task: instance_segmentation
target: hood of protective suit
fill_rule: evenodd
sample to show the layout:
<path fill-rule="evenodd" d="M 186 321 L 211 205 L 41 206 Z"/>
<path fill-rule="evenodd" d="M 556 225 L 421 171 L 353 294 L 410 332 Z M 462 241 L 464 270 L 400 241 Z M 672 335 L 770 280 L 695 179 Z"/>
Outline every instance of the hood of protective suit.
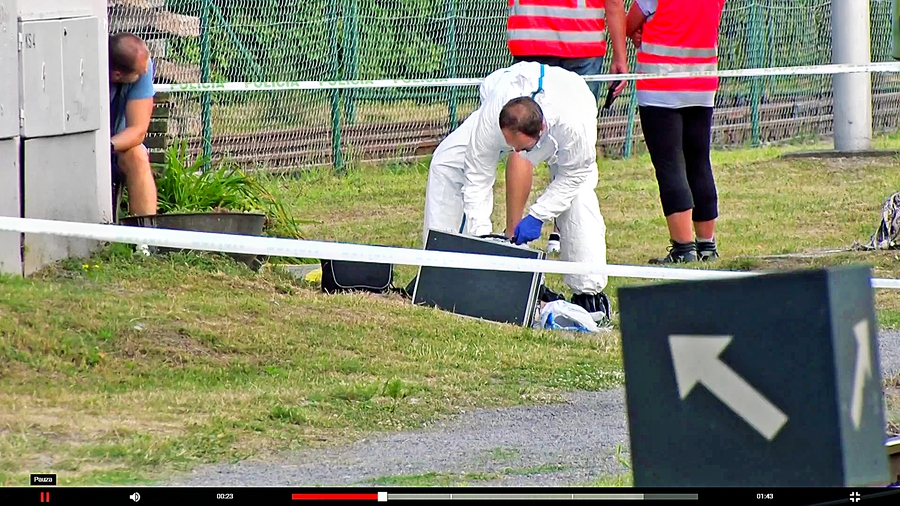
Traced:
<path fill-rule="evenodd" d="M 544 221 L 551 220 L 567 209 L 577 192 L 597 185 L 596 162 L 597 108 L 596 99 L 581 76 L 558 67 L 543 65 L 544 75 L 541 79 L 541 64 L 534 62 L 520 62 L 508 68 L 496 71 L 487 77 L 481 87 L 480 93 L 483 100 L 479 120 L 466 151 L 465 167 L 464 206 L 467 219 L 466 232 L 475 235 L 484 235 L 492 232 L 490 217 L 492 210 L 490 195 L 500 157 L 512 150 L 506 143 L 499 126 L 499 112 L 508 101 L 517 97 L 534 95 L 534 99 L 541 107 L 547 127 L 533 151 L 521 154 L 534 165 L 547 161 L 554 180 L 530 210 L 530 214 Z"/>

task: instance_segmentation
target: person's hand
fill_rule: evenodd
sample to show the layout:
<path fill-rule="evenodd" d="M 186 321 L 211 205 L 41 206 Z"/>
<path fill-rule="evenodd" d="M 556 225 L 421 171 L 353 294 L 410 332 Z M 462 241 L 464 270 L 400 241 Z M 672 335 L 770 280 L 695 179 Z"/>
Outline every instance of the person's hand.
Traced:
<path fill-rule="evenodd" d="M 542 228 L 543 222 L 529 214 L 523 219 L 519 223 L 516 227 L 512 239 L 515 244 L 519 245 L 533 241 L 540 237 Z"/>
<path fill-rule="evenodd" d="M 640 48 L 641 44 L 642 36 L 642 28 L 639 28 L 629 35 L 630 40 L 631 40 L 633 45 L 636 49 Z"/>
<path fill-rule="evenodd" d="M 628 68 L 627 61 L 625 57 L 616 57 L 613 61 L 610 68 L 610 74 L 628 74 Z M 627 84 L 625 80 L 622 80 L 614 90 L 614 96 L 619 96 L 624 90 Z"/>

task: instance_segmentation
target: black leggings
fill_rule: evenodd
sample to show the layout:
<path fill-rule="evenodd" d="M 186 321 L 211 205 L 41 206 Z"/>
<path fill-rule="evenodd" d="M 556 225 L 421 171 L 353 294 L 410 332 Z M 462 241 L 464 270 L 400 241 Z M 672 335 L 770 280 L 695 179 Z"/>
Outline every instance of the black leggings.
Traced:
<path fill-rule="evenodd" d="M 665 216 L 693 209 L 692 220 L 701 222 L 718 218 L 718 197 L 710 160 L 710 149 L 713 108 L 701 107 L 669 108 L 642 106 L 639 110 L 642 129 L 655 171 L 660 193 L 660 198 Z"/>

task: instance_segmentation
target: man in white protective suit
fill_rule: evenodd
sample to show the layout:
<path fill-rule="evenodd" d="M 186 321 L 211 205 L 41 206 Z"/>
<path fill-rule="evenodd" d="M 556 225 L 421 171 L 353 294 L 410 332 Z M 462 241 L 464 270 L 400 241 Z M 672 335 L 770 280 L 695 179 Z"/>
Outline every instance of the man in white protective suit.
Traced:
<path fill-rule="evenodd" d="M 479 236 L 492 234 L 493 186 L 500 157 L 509 153 L 508 164 L 525 164 L 530 168 L 547 161 L 552 182 L 521 219 L 531 184 L 530 178 L 507 180 L 507 236 L 520 245 L 540 238 L 543 224 L 556 221 L 561 233 L 561 260 L 606 265 L 605 225 L 595 192 L 598 181 L 598 169 L 596 161 L 597 105 L 595 97 L 582 77 L 564 69 L 532 62 L 521 62 L 486 76 L 480 88 L 481 105 L 459 127 L 441 142 L 432 157 L 427 185 L 423 237 L 430 229 Z M 607 322 L 610 314 L 608 298 L 603 292 L 608 280 L 606 275 L 564 275 L 564 281 L 573 291 L 572 302 L 585 308 L 597 322 Z"/>

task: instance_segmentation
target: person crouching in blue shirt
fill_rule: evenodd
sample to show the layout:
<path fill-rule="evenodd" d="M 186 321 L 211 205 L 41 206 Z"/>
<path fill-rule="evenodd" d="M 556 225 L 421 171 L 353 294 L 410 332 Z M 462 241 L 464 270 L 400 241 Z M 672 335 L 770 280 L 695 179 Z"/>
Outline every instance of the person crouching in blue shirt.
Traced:
<path fill-rule="evenodd" d="M 151 168 L 148 150 L 143 144 L 149 128 L 154 105 L 153 64 L 148 47 L 139 37 L 128 33 L 120 33 L 109 37 L 110 97 L 111 157 L 113 182 L 124 181 L 128 194 L 130 215 L 143 216 L 157 214 L 157 189 Z"/>

